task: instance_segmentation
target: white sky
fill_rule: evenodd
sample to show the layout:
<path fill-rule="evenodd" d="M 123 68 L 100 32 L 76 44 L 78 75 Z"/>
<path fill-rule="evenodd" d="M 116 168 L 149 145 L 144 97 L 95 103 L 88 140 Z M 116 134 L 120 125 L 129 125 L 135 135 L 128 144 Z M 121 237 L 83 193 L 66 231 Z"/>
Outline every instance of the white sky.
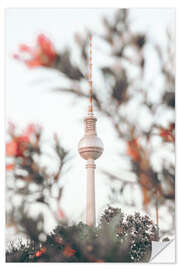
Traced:
<path fill-rule="evenodd" d="M 77 152 L 77 146 L 80 139 L 84 133 L 83 119 L 86 115 L 87 109 L 87 102 L 80 99 L 78 104 L 76 99 L 69 95 L 50 93 L 52 87 L 60 86 L 64 83 L 63 79 L 58 73 L 46 71 L 39 69 L 29 70 L 23 65 L 14 60 L 11 56 L 16 51 L 20 43 L 24 43 L 32 45 L 36 38 L 37 34 L 44 33 L 51 38 L 55 45 L 57 50 L 59 51 L 68 44 L 72 45 L 73 35 L 76 31 L 83 33 L 85 26 L 98 32 L 102 29 L 101 19 L 102 15 L 110 16 L 114 13 L 115 9 L 8 9 L 6 12 L 6 118 L 18 124 L 18 126 L 23 127 L 30 122 L 40 123 L 45 128 L 46 134 L 45 140 L 52 136 L 53 132 L 57 132 L 62 140 L 63 145 L 69 148 L 74 157 L 71 170 L 67 173 L 62 181 L 66 182 L 65 196 L 62 203 L 66 212 L 72 219 L 76 219 L 85 207 L 86 179 L 85 163 L 79 156 Z M 103 156 L 97 161 L 96 182 L 96 191 L 97 213 L 109 201 L 107 200 L 108 188 L 107 181 L 98 169 L 104 167 L 111 166 L 111 169 L 115 171 L 117 167 L 126 168 L 128 164 L 122 158 L 121 165 L 119 165 L 120 158 L 116 155 L 117 144 L 116 137 L 108 121 L 101 115 L 97 113 L 98 120 L 97 124 L 99 138 L 100 136 L 103 141 L 105 148 Z M 134 23 L 133 28 L 138 31 L 146 31 L 150 39 L 164 45 L 165 41 L 165 31 L 168 25 L 174 23 L 175 17 L 175 13 L 174 9 L 131 9 L 131 18 Z M 94 41 L 93 59 L 94 65 L 100 65 L 99 61 L 103 58 L 96 56 L 96 48 L 97 40 Z M 120 146 L 118 142 L 118 148 L 124 149 L 124 145 Z M 51 168 L 55 163 L 51 161 Z M 153 72 L 153 63 L 151 63 Z"/>

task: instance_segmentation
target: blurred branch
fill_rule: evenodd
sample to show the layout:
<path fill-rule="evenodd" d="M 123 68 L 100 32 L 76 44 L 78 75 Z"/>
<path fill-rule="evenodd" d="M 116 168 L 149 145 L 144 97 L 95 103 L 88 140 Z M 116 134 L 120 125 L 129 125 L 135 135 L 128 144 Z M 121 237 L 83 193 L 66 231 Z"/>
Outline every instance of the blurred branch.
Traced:
<path fill-rule="evenodd" d="M 123 179 L 118 176 L 115 175 L 105 170 L 101 170 L 102 173 L 106 175 L 112 180 L 116 180 L 121 182 L 125 185 L 128 184 L 133 185 L 138 183 L 134 181 L 134 182 Z"/>

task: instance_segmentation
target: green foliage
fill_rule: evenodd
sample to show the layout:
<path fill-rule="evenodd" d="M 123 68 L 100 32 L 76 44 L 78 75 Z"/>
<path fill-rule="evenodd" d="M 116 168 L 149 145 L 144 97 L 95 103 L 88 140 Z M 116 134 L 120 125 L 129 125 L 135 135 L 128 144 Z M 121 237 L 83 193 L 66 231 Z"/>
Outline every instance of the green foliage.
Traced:
<path fill-rule="evenodd" d="M 145 262 L 149 261 L 151 254 L 151 241 L 156 240 L 157 230 L 148 216 L 142 216 L 138 213 L 131 215 L 124 215 L 120 209 L 116 208 L 108 207 L 104 212 L 97 227 L 91 227 L 81 222 L 79 224 L 71 226 L 63 225 L 57 227 L 47 238 L 45 242 L 38 243 L 34 241 L 30 241 L 26 247 L 22 243 L 18 249 L 12 246 L 10 250 L 6 252 L 6 258 L 7 262 Z"/>

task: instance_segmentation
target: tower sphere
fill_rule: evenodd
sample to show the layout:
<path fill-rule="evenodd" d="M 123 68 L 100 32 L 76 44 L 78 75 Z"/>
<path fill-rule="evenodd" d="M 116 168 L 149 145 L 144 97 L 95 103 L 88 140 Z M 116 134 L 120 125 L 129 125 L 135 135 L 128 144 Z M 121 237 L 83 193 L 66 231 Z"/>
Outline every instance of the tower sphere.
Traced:
<path fill-rule="evenodd" d="M 101 156 L 103 152 L 104 148 L 103 144 L 100 138 L 95 135 L 85 135 L 80 141 L 78 146 L 78 150 L 81 157 L 86 160 L 92 159 L 95 160 Z"/>

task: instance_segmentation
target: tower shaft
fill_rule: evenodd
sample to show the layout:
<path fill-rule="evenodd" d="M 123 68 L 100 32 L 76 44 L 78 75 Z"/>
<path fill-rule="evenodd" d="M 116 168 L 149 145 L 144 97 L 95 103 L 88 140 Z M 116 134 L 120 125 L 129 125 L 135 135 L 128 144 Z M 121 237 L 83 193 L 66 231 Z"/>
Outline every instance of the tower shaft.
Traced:
<path fill-rule="evenodd" d="M 86 210 L 86 224 L 90 226 L 95 226 L 96 224 L 96 220 L 95 203 L 95 170 L 96 166 L 93 159 L 89 159 L 87 162 L 86 166 L 87 174 L 87 193 Z"/>

